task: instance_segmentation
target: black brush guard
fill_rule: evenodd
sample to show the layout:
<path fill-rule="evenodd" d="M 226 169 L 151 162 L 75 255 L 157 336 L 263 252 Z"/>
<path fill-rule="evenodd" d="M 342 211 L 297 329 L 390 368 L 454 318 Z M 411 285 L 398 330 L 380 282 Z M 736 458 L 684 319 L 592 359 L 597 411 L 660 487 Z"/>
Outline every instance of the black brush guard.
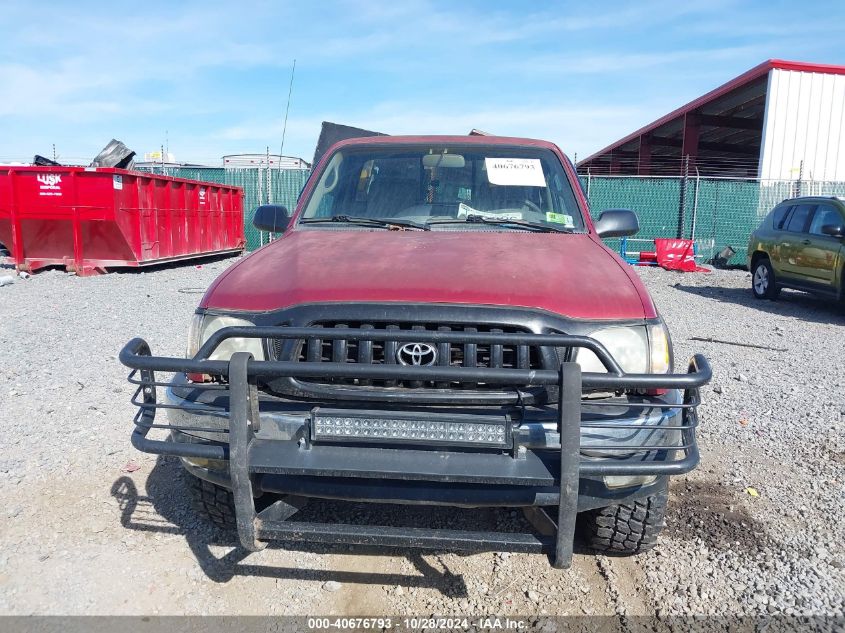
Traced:
<path fill-rule="evenodd" d="M 559 334 L 486 333 L 274 327 L 226 327 L 211 335 L 193 359 L 153 357 L 146 341 L 136 337 L 120 352 L 120 361 L 133 370 L 128 379 L 138 386 L 132 401 L 138 407 L 131 444 L 142 452 L 212 460 L 228 460 L 240 541 L 247 550 L 258 551 L 271 540 L 428 548 L 450 550 L 542 552 L 552 554 L 554 567 L 565 568 L 571 566 L 580 476 L 635 475 L 678 475 L 692 470 L 700 460 L 695 438 L 700 387 L 711 380 L 709 361 L 697 354 L 690 360 L 686 374 L 626 374 L 602 344 L 590 337 Z M 303 473 L 314 476 L 395 477 L 399 471 L 378 473 L 378 455 L 396 452 L 373 448 L 331 447 L 340 463 L 330 468 L 310 468 L 290 462 L 296 442 L 259 439 L 258 380 L 272 377 L 371 379 L 399 378 L 410 380 L 482 383 L 512 386 L 557 386 L 559 390 L 558 418 L 560 473 L 546 473 L 546 482 L 558 487 L 556 521 L 547 517 L 545 535 L 310 523 L 287 521 L 301 506 L 296 497 L 280 500 L 256 513 L 253 491 L 254 477 L 263 473 Z M 401 342 L 531 345 L 590 349 L 600 360 L 608 373 L 582 373 L 579 364 L 567 361 L 556 370 L 436 366 L 371 365 L 324 362 L 256 361 L 249 352 L 234 353 L 230 361 L 208 360 L 220 343 L 229 338 L 379 340 Z M 637 447 L 601 445 L 601 451 L 619 451 L 620 458 L 582 459 L 580 443 L 582 428 L 643 430 L 641 425 L 581 421 L 581 407 L 610 406 L 600 401 L 582 400 L 584 391 L 657 390 L 681 389 L 684 395 L 682 404 L 625 404 L 626 408 L 680 408 L 682 423 L 660 429 L 680 432 L 680 443 L 642 446 L 640 451 L 659 451 L 666 459 L 648 461 L 624 459 Z M 201 374 L 223 377 L 228 384 L 201 384 L 199 388 L 225 390 L 229 393 L 228 445 L 172 442 L 148 439 L 151 428 L 194 431 L 222 432 L 220 428 L 181 427 L 155 423 L 156 410 L 175 406 L 156 402 L 156 387 L 170 384 L 155 380 L 155 371 Z M 416 477 L 424 480 L 484 484 L 511 483 L 536 486 L 543 478 L 530 475 L 497 478 L 471 465 L 482 454 L 462 453 L 471 466 Z M 349 465 L 357 459 L 365 460 L 364 464 Z M 516 462 L 511 456 L 493 455 Z"/>

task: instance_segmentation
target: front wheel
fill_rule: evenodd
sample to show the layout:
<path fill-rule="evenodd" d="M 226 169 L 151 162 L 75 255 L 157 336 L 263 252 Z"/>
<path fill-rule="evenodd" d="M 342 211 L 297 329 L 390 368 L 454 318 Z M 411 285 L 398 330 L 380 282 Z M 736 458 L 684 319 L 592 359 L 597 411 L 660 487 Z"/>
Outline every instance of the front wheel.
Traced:
<path fill-rule="evenodd" d="M 227 489 L 207 481 L 200 479 L 193 475 L 187 475 L 187 484 L 192 497 L 192 506 L 199 515 L 219 527 L 228 530 L 234 530 L 236 526 L 234 498 L 231 491 Z"/>
<path fill-rule="evenodd" d="M 755 264 L 752 273 L 752 290 L 755 298 L 760 299 L 764 299 L 775 300 L 780 293 L 780 288 L 777 286 L 773 269 L 769 260 L 765 258 L 761 258 Z"/>
<path fill-rule="evenodd" d="M 666 488 L 650 496 L 628 502 L 587 511 L 580 517 L 588 546 L 597 551 L 611 555 L 633 555 L 649 550 L 656 544 L 658 536 L 665 525 L 664 520 L 668 497 Z"/>

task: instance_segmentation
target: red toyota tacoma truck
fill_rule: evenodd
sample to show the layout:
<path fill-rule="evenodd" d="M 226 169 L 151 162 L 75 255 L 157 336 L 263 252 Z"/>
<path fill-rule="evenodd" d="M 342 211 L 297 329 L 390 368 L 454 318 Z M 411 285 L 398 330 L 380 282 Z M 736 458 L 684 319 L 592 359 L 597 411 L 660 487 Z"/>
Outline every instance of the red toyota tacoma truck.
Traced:
<path fill-rule="evenodd" d="M 593 222 L 572 164 L 554 144 L 536 140 L 483 136 L 383 137 L 344 140 L 326 153 L 311 176 L 293 213 L 280 206 L 259 207 L 253 223 L 282 236 L 230 267 L 210 286 L 192 320 L 187 358 L 157 357 L 142 338 L 130 340 L 119 356 L 137 387 L 134 447 L 146 452 L 179 456 L 190 476 L 196 507 L 217 523 L 236 527 L 243 547 L 256 551 L 272 540 L 446 549 L 548 552 L 558 568 L 570 565 L 577 524 L 589 546 L 604 552 L 633 554 L 653 546 L 663 523 L 669 477 L 692 470 L 699 460 L 695 436 L 700 387 L 710 379 L 710 366 L 699 354 L 675 374 L 669 333 L 638 276 L 601 239 L 633 234 L 639 226 L 631 210 L 607 210 Z M 522 507 L 534 528 L 526 534 L 304 522 L 294 515 L 310 498 L 467 507 Z M 159 425 L 170 430 L 167 440 L 148 436 Z M 157 381 L 156 372 L 175 372 L 171 381 Z M 159 409 L 167 410 L 167 424 L 155 423 Z"/>

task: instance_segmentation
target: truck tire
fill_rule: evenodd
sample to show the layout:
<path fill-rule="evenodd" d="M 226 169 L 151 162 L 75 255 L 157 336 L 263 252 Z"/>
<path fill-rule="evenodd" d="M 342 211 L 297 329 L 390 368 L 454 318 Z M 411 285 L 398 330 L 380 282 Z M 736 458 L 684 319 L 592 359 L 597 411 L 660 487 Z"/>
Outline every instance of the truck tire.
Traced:
<path fill-rule="evenodd" d="M 653 495 L 621 504 L 603 507 L 583 513 L 582 519 L 587 545 L 593 549 L 611 555 L 632 555 L 646 551 L 655 545 L 659 534 L 664 526 L 664 516 L 668 498 L 666 488 Z"/>
<path fill-rule="evenodd" d="M 201 516 L 219 527 L 229 530 L 234 530 L 236 526 L 234 499 L 231 491 L 227 489 L 196 477 L 188 474 L 188 485 L 192 498 L 192 507 Z"/>

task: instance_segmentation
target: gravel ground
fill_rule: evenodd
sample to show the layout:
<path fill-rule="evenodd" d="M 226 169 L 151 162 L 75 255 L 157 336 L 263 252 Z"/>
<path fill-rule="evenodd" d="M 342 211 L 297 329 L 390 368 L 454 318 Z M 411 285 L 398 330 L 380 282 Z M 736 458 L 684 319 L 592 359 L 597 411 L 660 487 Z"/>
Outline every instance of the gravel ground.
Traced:
<path fill-rule="evenodd" d="M 51 270 L 0 289 L 0 614 L 446 614 L 484 613 L 499 614 L 845 614 L 845 497 L 845 372 L 842 357 L 845 316 L 837 306 L 788 290 L 778 302 L 758 302 L 751 297 L 749 275 L 741 270 L 684 275 L 653 269 L 638 269 L 672 330 L 678 362 L 699 350 L 711 358 L 716 379 L 703 393 L 700 469 L 672 481 L 667 527 L 654 551 L 634 558 L 609 558 L 578 548 L 571 570 L 553 570 L 544 556 L 502 553 L 470 555 L 316 548 L 300 551 L 274 546 L 254 555 L 238 550 L 231 535 L 209 528 L 185 503 L 184 476 L 175 461 L 135 452 L 129 444 L 131 409 L 125 369 L 116 360 L 118 350 L 131 336 L 144 335 L 156 353 L 179 354 L 184 350 L 188 322 L 201 292 L 232 260 L 82 279 Z M 315 503 L 304 511 L 317 518 L 514 529 L 525 528 L 521 514 L 500 509 L 476 512 Z M 689 340 L 696 336 L 767 346 L 761 349 Z"/>

